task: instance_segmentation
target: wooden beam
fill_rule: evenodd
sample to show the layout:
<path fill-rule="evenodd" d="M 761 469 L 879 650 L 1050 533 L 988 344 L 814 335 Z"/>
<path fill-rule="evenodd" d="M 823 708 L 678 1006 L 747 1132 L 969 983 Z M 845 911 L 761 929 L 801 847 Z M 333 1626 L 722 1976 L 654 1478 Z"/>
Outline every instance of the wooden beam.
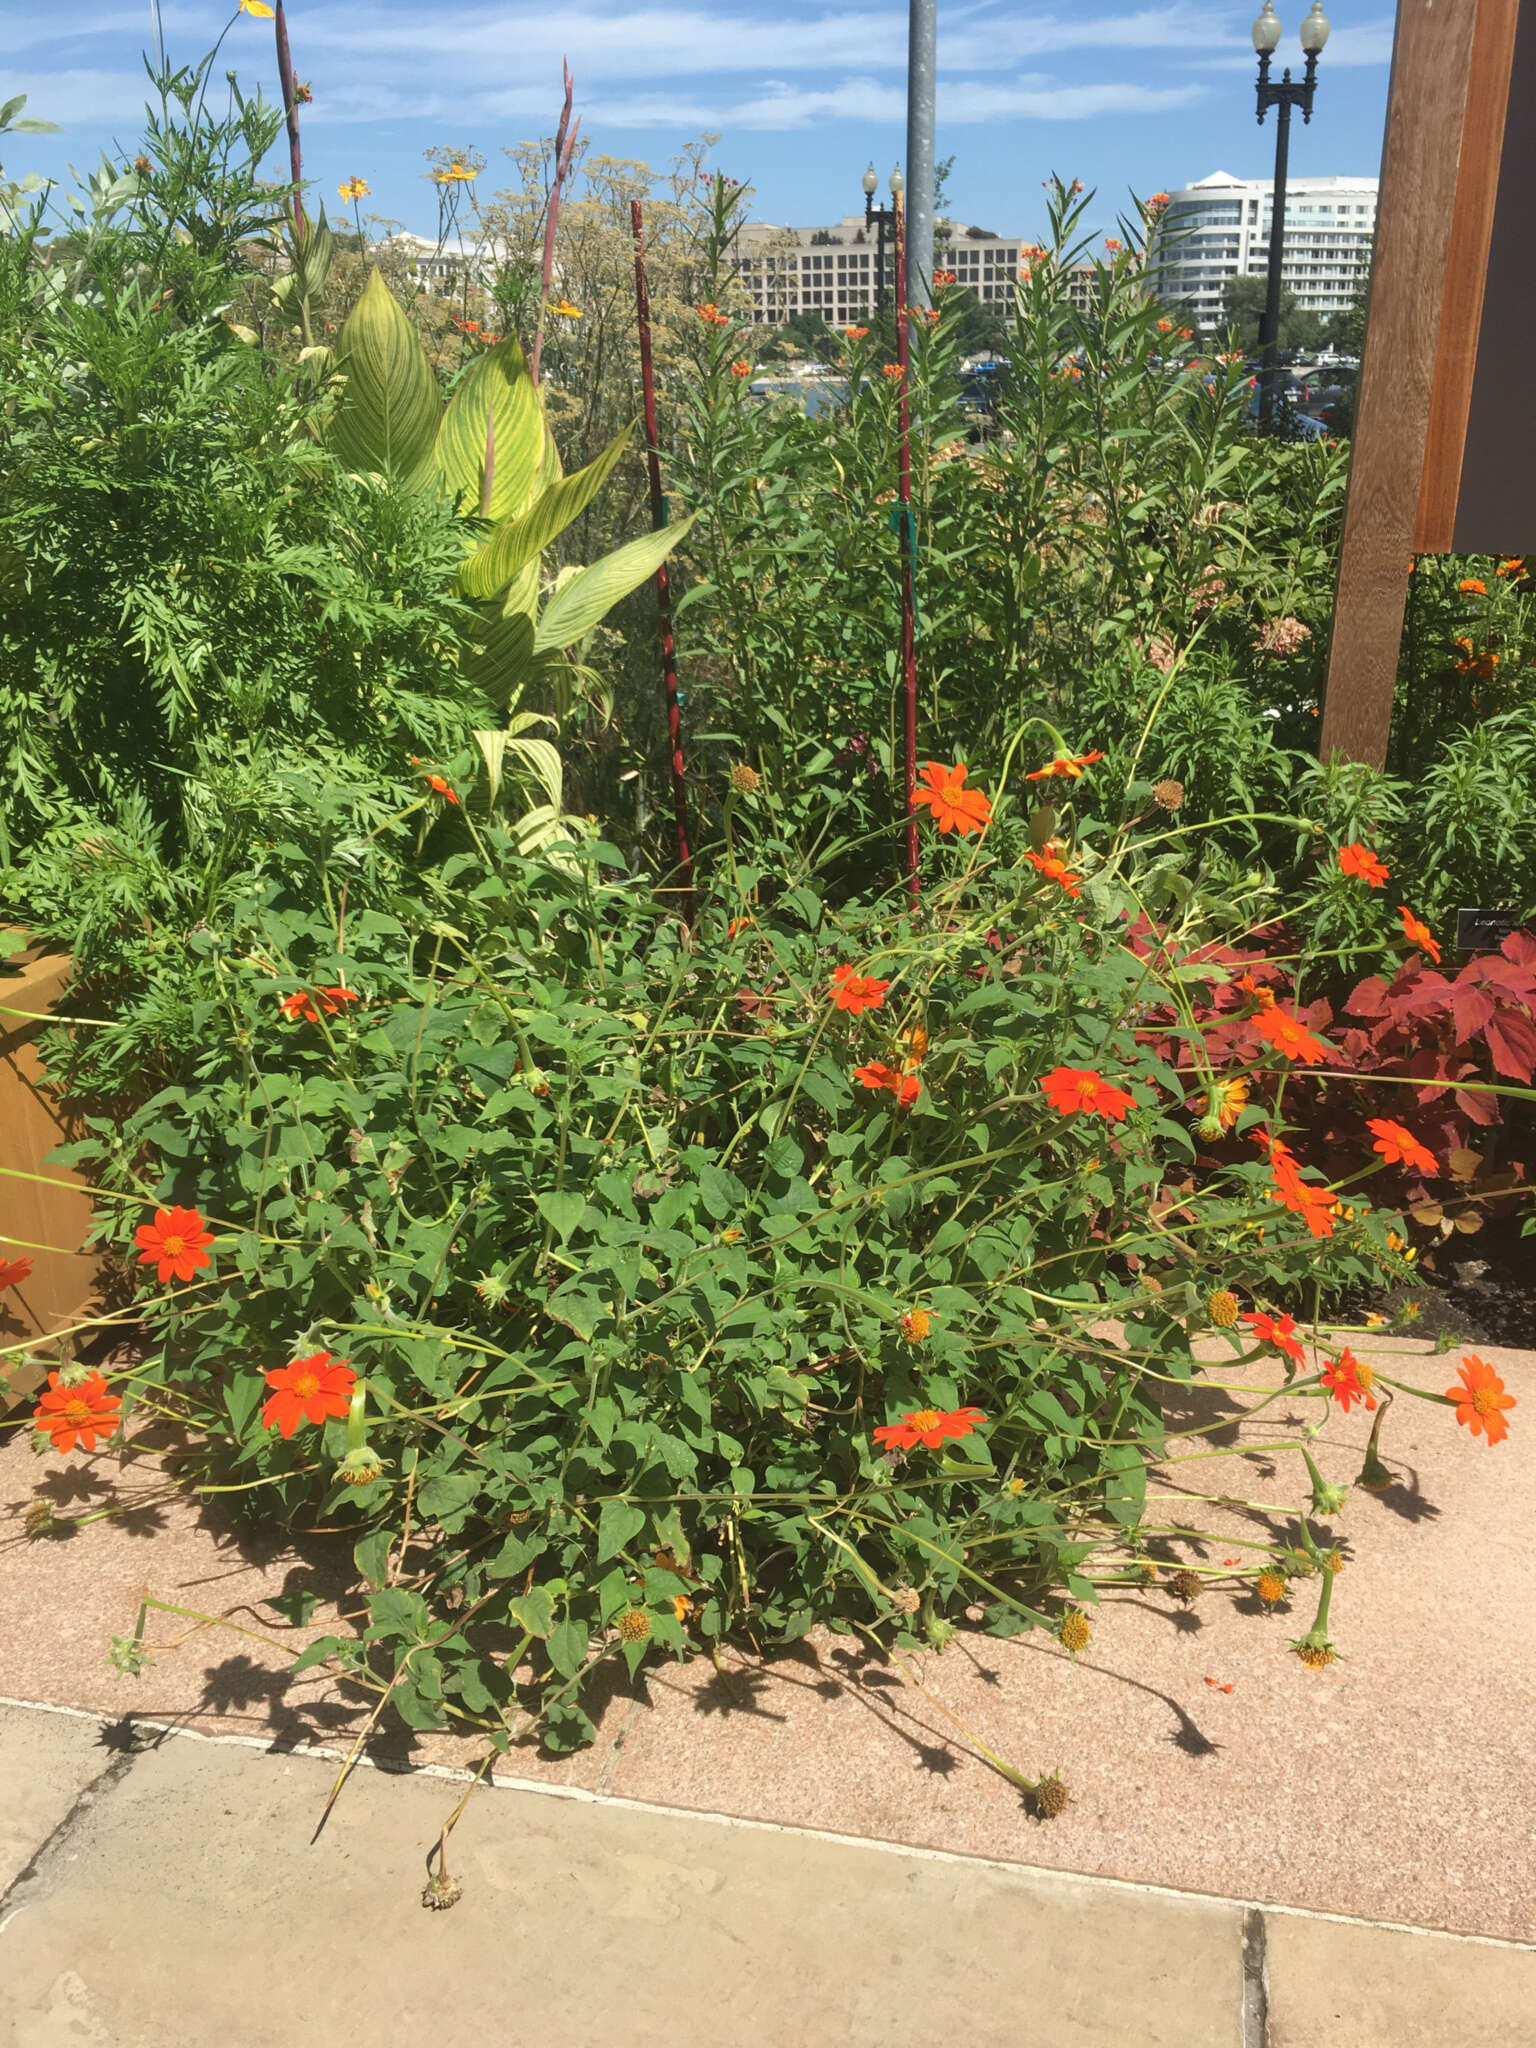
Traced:
<path fill-rule="evenodd" d="M 1385 766 L 1410 561 L 1419 503 L 1478 0 L 1399 0 L 1373 261 L 1370 314 L 1362 369 L 1319 752 Z"/>
<path fill-rule="evenodd" d="M 1520 0 L 1478 0 L 1466 103 L 1468 118 L 1462 141 L 1414 547 L 1421 551 L 1451 551 L 1498 189 Z"/>

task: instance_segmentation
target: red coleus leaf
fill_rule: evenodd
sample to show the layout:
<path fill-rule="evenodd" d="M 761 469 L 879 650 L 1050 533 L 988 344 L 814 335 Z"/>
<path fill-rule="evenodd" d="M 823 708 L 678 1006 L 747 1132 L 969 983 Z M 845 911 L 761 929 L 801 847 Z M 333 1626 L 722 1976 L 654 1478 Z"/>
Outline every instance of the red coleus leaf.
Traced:
<path fill-rule="evenodd" d="M 1500 950 L 1503 956 L 1511 962 L 1536 974 L 1536 936 L 1523 930 L 1518 930 L 1511 933 L 1503 942 Z"/>
<path fill-rule="evenodd" d="M 1379 1017 L 1384 1013 L 1389 986 L 1382 977 L 1372 976 L 1361 982 L 1350 995 L 1345 1006 L 1345 1014 L 1365 1018 Z"/>
<path fill-rule="evenodd" d="M 1496 1072 L 1529 1085 L 1536 1068 L 1536 1029 L 1529 1017 L 1508 1009 L 1501 1009 L 1487 1025 L 1483 1032 Z"/>
<path fill-rule="evenodd" d="M 1451 1007 L 1457 1039 L 1464 1041 L 1475 1037 L 1496 1013 L 1495 999 L 1486 987 L 1478 986 L 1459 978 L 1451 992 Z"/>

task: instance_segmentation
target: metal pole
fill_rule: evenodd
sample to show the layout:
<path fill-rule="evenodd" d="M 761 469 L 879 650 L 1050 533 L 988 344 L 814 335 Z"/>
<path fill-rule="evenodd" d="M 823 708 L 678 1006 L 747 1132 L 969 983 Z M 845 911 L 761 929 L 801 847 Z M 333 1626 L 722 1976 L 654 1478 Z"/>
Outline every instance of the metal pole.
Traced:
<path fill-rule="evenodd" d="M 903 767 L 906 879 L 909 897 L 915 905 L 920 893 L 918 822 L 915 801 L 916 775 L 916 667 L 915 534 L 912 509 L 910 381 L 910 319 L 904 280 L 906 274 L 904 236 L 906 222 L 902 194 L 894 200 L 894 237 L 896 261 L 896 351 L 900 374 L 898 386 L 898 517 L 901 545 L 901 654 L 903 726 Z"/>
<path fill-rule="evenodd" d="M 1276 148 L 1271 231 L 1269 246 L 1260 417 L 1265 430 L 1272 429 L 1278 400 L 1279 356 L 1278 336 L 1280 313 L 1291 100 L 1287 96 L 1277 104 Z"/>
<path fill-rule="evenodd" d="M 883 315 L 885 308 L 885 244 L 886 208 L 875 209 L 874 216 L 877 228 L 876 283 L 876 315 Z"/>
<path fill-rule="evenodd" d="M 934 237 L 936 36 L 936 0 L 909 0 L 909 49 L 905 207 L 902 226 L 905 242 L 905 296 L 909 308 L 927 307 L 931 302 Z"/>

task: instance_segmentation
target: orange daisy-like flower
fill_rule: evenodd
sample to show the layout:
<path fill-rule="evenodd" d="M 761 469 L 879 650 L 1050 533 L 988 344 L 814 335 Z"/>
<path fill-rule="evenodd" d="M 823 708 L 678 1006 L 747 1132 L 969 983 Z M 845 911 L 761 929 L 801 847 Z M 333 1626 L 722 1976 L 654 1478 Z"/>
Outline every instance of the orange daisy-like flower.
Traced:
<path fill-rule="evenodd" d="M 967 764 L 959 763 L 949 767 L 930 761 L 926 765 L 913 796 L 914 804 L 928 805 L 941 834 L 954 830 L 964 837 L 986 825 L 992 814 L 990 800 L 981 790 L 964 788 Z"/>
<path fill-rule="evenodd" d="M 1366 1411 L 1374 1411 L 1378 1404 L 1370 1388 L 1371 1368 L 1362 1365 L 1346 1346 L 1337 1358 L 1326 1365 L 1321 1375 L 1322 1384 L 1338 1402 L 1344 1413 L 1348 1414 L 1355 1403 L 1363 1401 Z"/>
<path fill-rule="evenodd" d="M 916 1343 L 925 1340 L 930 1334 L 932 1320 L 928 1310 L 918 1307 L 903 1313 L 899 1320 L 900 1333 L 909 1342 Z"/>
<path fill-rule="evenodd" d="M 163 1285 L 173 1278 L 182 1282 L 191 1281 L 197 1271 L 212 1264 L 208 1248 L 215 1240 L 196 1209 L 177 1206 L 157 1209 L 153 1223 L 139 1226 L 135 1232 L 135 1241 L 139 1248 L 138 1264 L 158 1266 L 158 1279 Z"/>
<path fill-rule="evenodd" d="M 300 1423 L 319 1424 L 329 1417 L 346 1417 L 357 1375 L 345 1360 L 336 1360 L 327 1352 L 321 1351 L 297 1360 L 287 1366 L 270 1370 L 265 1375 L 267 1385 L 275 1390 L 263 1405 L 262 1420 L 265 1429 L 278 1428 L 284 1440 L 291 1439 Z"/>
<path fill-rule="evenodd" d="M 1030 772 L 1024 779 L 1033 780 L 1061 777 L 1075 779 L 1080 777 L 1085 767 L 1104 758 L 1102 750 L 1094 750 L 1080 757 L 1057 757 L 1040 770 Z"/>
<path fill-rule="evenodd" d="M 1490 1446 L 1507 1438 L 1508 1428 L 1502 1412 L 1517 1405 L 1515 1398 L 1506 1394 L 1504 1382 L 1493 1368 L 1474 1354 L 1465 1355 L 1459 1370 L 1461 1383 L 1446 1390 L 1446 1397 L 1457 1405 L 1457 1422 L 1468 1427 L 1474 1435 L 1484 1433 Z"/>
<path fill-rule="evenodd" d="M 1275 1006 L 1276 998 L 1272 990 L 1264 984 L 1257 982 L 1251 972 L 1246 972 L 1237 978 L 1235 986 L 1256 1003 L 1260 1010 L 1267 1010 Z"/>
<path fill-rule="evenodd" d="M 1217 1081 L 1207 1097 L 1208 1115 L 1224 1130 L 1233 1128 L 1247 1104 L 1250 1091 L 1250 1083 L 1246 1077 L 1238 1076 Z"/>
<path fill-rule="evenodd" d="M 1264 1313 L 1254 1313 L 1240 1318 L 1241 1323 L 1252 1330 L 1259 1341 L 1281 1352 L 1298 1365 L 1304 1364 L 1305 1356 L 1300 1339 L 1295 1334 L 1296 1327 L 1292 1317 L 1285 1315 L 1276 1318 Z"/>
<path fill-rule="evenodd" d="M 1027 849 L 1024 858 L 1046 878 L 1056 882 L 1070 898 L 1078 898 L 1081 893 L 1079 882 L 1058 850 L 1060 842 L 1052 841 L 1041 854 Z"/>
<path fill-rule="evenodd" d="M 287 1019 L 301 1018 L 312 1023 L 319 1022 L 319 1012 L 309 991 L 300 990 L 287 996 L 279 1003 L 280 1013 Z M 362 998 L 359 993 L 340 986 L 318 988 L 319 1008 L 329 1015 L 337 1014 L 349 1003 L 360 1002 Z"/>
<path fill-rule="evenodd" d="M 903 367 L 898 363 L 888 363 L 882 366 L 882 374 L 888 379 L 897 379 L 903 375 Z"/>
<path fill-rule="evenodd" d="M 973 1432 L 976 1424 L 987 1420 L 981 1410 L 969 1407 L 952 1411 L 925 1409 L 905 1414 L 899 1423 L 878 1427 L 872 1432 L 875 1441 L 888 1447 L 907 1449 L 920 1445 L 936 1450 L 945 1439 L 965 1437 Z"/>
<path fill-rule="evenodd" d="M 838 967 L 832 975 L 832 1002 L 837 1009 L 857 1015 L 868 1009 L 874 1009 L 882 1006 L 890 982 L 859 974 L 849 965 L 845 964 Z"/>
<path fill-rule="evenodd" d="M 1409 942 L 1427 952 L 1432 960 L 1438 964 L 1441 959 L 1441 952 L 1427 926 L 1406 906 L 1399 905 L 1399 911 L 1404 933 Z"/>
<path fill-rule="evenodd" d="M 1473 578 L 1459 580 L 1457 587 L 1459 593 L 1465 595 L 1486 596 L 1488 591 L 1484 580 Z"/>
<path fill-rule="evenodd" d="M 12 1287 L 19 1286 L 31 1277 L 34 1267 L 32 1259 L 24 1257 L 11 1261 L 0 1261 L 0 1292 Z"/>
<path fill-rule="evenodd" d="M 1383 887 L 1391 872 L 1380 860 L 1377 855 L 1361 843 L 1355 841 L 1340 848 L 1338 854 L 1338 865 L 1345 875 L 1362 879 L 1373 888 Z"/>
<path fill-rule="evenodd" d="M 1273 1170 L 1276 1196 L 1288 1210 L 1302 1217 L 1311 1235 L 1318 1239 L 1333 1235 L 1333 1214 L 1340 1207 L 1336 1198 L 1314 1184 L 1303 1181 L 1292 1156 L 1282 1152 L 1274 1161 Z"/>
<path fill-rule="evenodd" d="M 429 787 L 445 798 L 448 803 L 455 805 L 460 804 L 460 798 L 450 784 L 443 778 L 435 774 L 429 773 L 424 777 Z"/>
<path fill-rule="evenodd" d="M 1297 1018 L 1278 1004 L 1272 1004 L 1262 1010 L 1252 1021 L 1253 1029 L 1262 1038 L 1286 1058 L 1312 1064 L 1321 1063 L 1326 1057 L 1326 1048 L 1320 1040 L 1303 1026 Z"/>
<path fill-rule="evenodd" d="M 109 1438 L 118 1425 L 121 1400 L 108 1394 L 105 1378 L 94 1372 L 76 1386 L 64 1386 L 61 1373 L 54 1371 L 49 1373 L 49 1390 L 41 1396 L 33 1417 L 36 1428 L 53 1436 L 52 1449 L 66 1455 L 79 1442 L 87 1452 L 95 1451 L 97 1437 Z"/>
<path fill-rule="evenodd" d="M 1063 1116 L 1081 1113 L 1095 1114 L 1108 1120 L 1121 1121 L 1134 1105 L 1134 1097 L 1125 1090 L 1108 1083 L 1098 1071 L 1059 1066 L 1043 1077 L 1041 1086 L 1052 1107 Z"/>
<path fill-rule="evenodd" d="M 895 1095 L 901 1108 L 910 1108 L 917 1100 L 921 1092 L 921 1081 L 913 1074 L 904 1075 L 883 1062 L 874 1062 L 853 1069 L 853 1077 L 864 1087 L 873 1091 L 888 1091 Z"/>
<path fill-rule="evenodd" d="M 1389 1164 L 1402 1164 L 1410 1166 L 1427 1175 L 1437 1175 L 1440 1171 L 1436 1158 L 1413 1134 L 1400 1124 L 1390 1119 L 1370 1119 L 1366 1127 L 1377 1136 L 1372 1149 L 1383 1156 Z"/>

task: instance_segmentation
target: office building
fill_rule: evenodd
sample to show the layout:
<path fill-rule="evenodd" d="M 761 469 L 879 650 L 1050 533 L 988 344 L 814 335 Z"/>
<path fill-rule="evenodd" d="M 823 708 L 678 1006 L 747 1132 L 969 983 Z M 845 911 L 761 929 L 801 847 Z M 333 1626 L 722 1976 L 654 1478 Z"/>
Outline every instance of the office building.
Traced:
<path fill-rule="evenodd" d="M 1149 282 L 1161 299 L 1186 306 L 1205 329 L 1222 325 L 1224 283 L 1236 275 L 1267 275 L 1272 205 L 1272 180 L 1240 180 L 1222 171 L 1171 193 L 1149 257 Z M 1333 176 L 1290 179 L 1287 189 L 1282 284 L 1295 294 L 1299 310 L 1326 316 L 1346 310 L 1369 265 L 1378 194 L 1378 179 Z"/>

